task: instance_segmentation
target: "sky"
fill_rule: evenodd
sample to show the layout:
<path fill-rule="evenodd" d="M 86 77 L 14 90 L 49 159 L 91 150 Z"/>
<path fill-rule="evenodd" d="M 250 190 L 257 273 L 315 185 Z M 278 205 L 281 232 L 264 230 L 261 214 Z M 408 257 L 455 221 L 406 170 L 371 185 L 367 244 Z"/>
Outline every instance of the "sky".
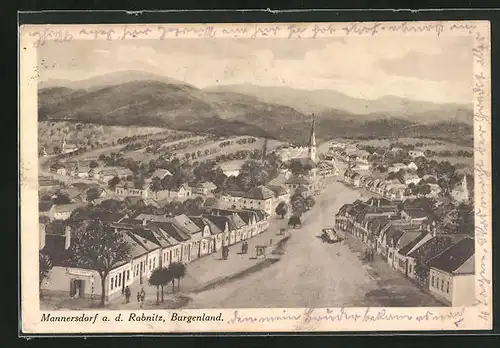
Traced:
<path fill-rule="evenodd" d="M 179 80 L 200 88 L 236 84 L 248 84 L 266 86 L 283 86 L 307 90 L 321 89 L 336 90 L 352 97 L 375 99 L 386 96 L 394 96 L 434 102 L 450 102 L 467 103 L 472 102 L 472 40 L 468 37 L 382 37 L 357 37 L 289 40 L 283 39 L 186 39 L 119 41 L 104 41 L 76 40 L 63 44 L 48 42 L 38 50 L 40 80 L 45 81 L 53 79 L 78 80 L 117 71 L 140 70 Z"/>

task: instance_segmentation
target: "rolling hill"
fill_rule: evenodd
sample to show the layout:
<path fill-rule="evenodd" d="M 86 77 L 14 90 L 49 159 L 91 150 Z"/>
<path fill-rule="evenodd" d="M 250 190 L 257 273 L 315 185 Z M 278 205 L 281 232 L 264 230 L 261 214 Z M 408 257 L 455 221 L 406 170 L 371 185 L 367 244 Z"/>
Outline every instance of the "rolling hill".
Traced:
<path fill-rule="evenodd" d="M 168 79 L 157 79 L 152 75 L 135 74 L 136 80 L 129 78 L 110 78 L 108 84 L 89 85 L 89 80 L 83 84 L 67 84 L 63 86 L 51 86 L 39 89 L 38 97 L 39 105 L 39 120 L 65 120 L 112 125 L 123 125 L 160 126 L 183 130 L 207 132 L 226 135 L 235 135 L 246 134 L 294 142 L 302 142 L 307 140 L 311 118 L 310 114 L 281 103 L 266 101 L 254 95 L 234 91 L 204 90 Z M 339 108 L 326 107 L 317 113 L 318 117 L 317 137 L 320 141 L 340 136 L 364 137 L 437 136 L 441 138 L 468 140 L 472 139 L 472 127 L 465 122 L 456 122 L 456 119 L 443 117 L 436 119 L 432 111 L 425 111 L 425 107 L 413 113 L 408 112 L 402 117 L 396 117 L 390 112 L 374 112 L 362 114 L 346 111 Z M 292 103 L 300 103 L 301 99 L 297 97 Z M 115 84 L 109 84 L 118 80 L 123 82 Z M 105 77 L 94 81 L 106 81 Z M 433 120 L 432 124 L 423 120 Z"/>
<path fill-rule="evenodd" d="M 373 100 L 352 97 L 334 90 L 301 90 L 285 87 L 268 87 L 249 85 L 229 85 L 209 88 L 205 91 L 215 92 L 224 92 L 229 91 L 254 96 L 264 101 L 290 106 L 303 113 L 324 112 L 330 109 L 339 109 L 353 114 L 366 116 L 375 115 L 384 115 L 421 123 L 433 123 L 453 121 L 472 124 L 472 105 L 446 104 L 438 104 L 422 101 L 416 101 L 393 96 L 388 96 Z"/>

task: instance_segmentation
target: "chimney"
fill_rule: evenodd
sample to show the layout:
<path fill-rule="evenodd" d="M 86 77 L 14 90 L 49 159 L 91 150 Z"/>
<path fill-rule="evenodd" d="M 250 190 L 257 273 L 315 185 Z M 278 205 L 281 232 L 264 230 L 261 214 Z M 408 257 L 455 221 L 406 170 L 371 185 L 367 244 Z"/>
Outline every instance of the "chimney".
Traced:
<path fill-rule="evenodd" d="M 65 250 L 68 250 L 70 248 L 71 242 L 71 230 L 70 226 L 66 226 L 65 231 Z"/>
<path fill-rule="evenodd" d="M 45 244 L 45 239 L 46 235 L 45 228 L 45 224 L 41 223 L 39 225 L 39 248 L 40 250 L 44 248 Z"/>

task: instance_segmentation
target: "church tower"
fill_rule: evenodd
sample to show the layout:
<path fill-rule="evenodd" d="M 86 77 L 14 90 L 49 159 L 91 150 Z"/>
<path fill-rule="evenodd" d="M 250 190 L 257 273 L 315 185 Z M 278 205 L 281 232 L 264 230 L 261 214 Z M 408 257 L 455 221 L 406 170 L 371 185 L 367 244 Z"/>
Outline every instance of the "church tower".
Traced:
<path fill-rule="evenodd" d="M 66 143 L 66 134 L 65 136 L 64 134 L 62 139 L 60 149 L 61 147 L 61 153 L 65 153 Z"/>
<path fill-rule="evenodd" d="M 311 128 L 309 142 L 309 149 L 308 151 L 309 157 L 312 161 L 316 162 L 316 147 L 315 128 L 315 116 L 313 113 L 313 118 Z"/>
<path fill-rule="evenodd" d="M 464 174 L 462 183 L 463 197 L 464 201 L 469 201 L 469 192 L 467 182 L 466 174 Z"/>

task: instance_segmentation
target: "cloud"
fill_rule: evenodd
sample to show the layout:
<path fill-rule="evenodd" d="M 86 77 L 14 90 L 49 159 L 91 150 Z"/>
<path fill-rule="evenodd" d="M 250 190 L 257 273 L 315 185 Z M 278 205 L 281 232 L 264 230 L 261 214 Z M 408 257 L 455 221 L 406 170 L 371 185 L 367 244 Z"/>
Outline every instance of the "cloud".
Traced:
<path fill-rule="evenodd" d="M 86 41 L 76 42 L 63 46 L 55 45 L 39 49 L 40 56 L 50 63 L 54 60 L 56 67 L 42 72 L 42 78 L 83 79 L 98 74 L 120 70 L 142 70 L 187 82 L 201 88 L 223 84 L 251 84 L 267 86 L 284 86 L 302 89 L 332 89 L 357 97 L 372 99 L 390 95 L 440 102 L 461 102 L 471 99 L 471 80 L 472 70 L 471 41 L 460 38 L 445 38 L 415 37 L 410 40 L 400 37 L 350 37 L 335 39 L 307 39 L 295 40 L 273 39 L 252 40 L 248 39 L 184 40 L 105 42 Z"/>

